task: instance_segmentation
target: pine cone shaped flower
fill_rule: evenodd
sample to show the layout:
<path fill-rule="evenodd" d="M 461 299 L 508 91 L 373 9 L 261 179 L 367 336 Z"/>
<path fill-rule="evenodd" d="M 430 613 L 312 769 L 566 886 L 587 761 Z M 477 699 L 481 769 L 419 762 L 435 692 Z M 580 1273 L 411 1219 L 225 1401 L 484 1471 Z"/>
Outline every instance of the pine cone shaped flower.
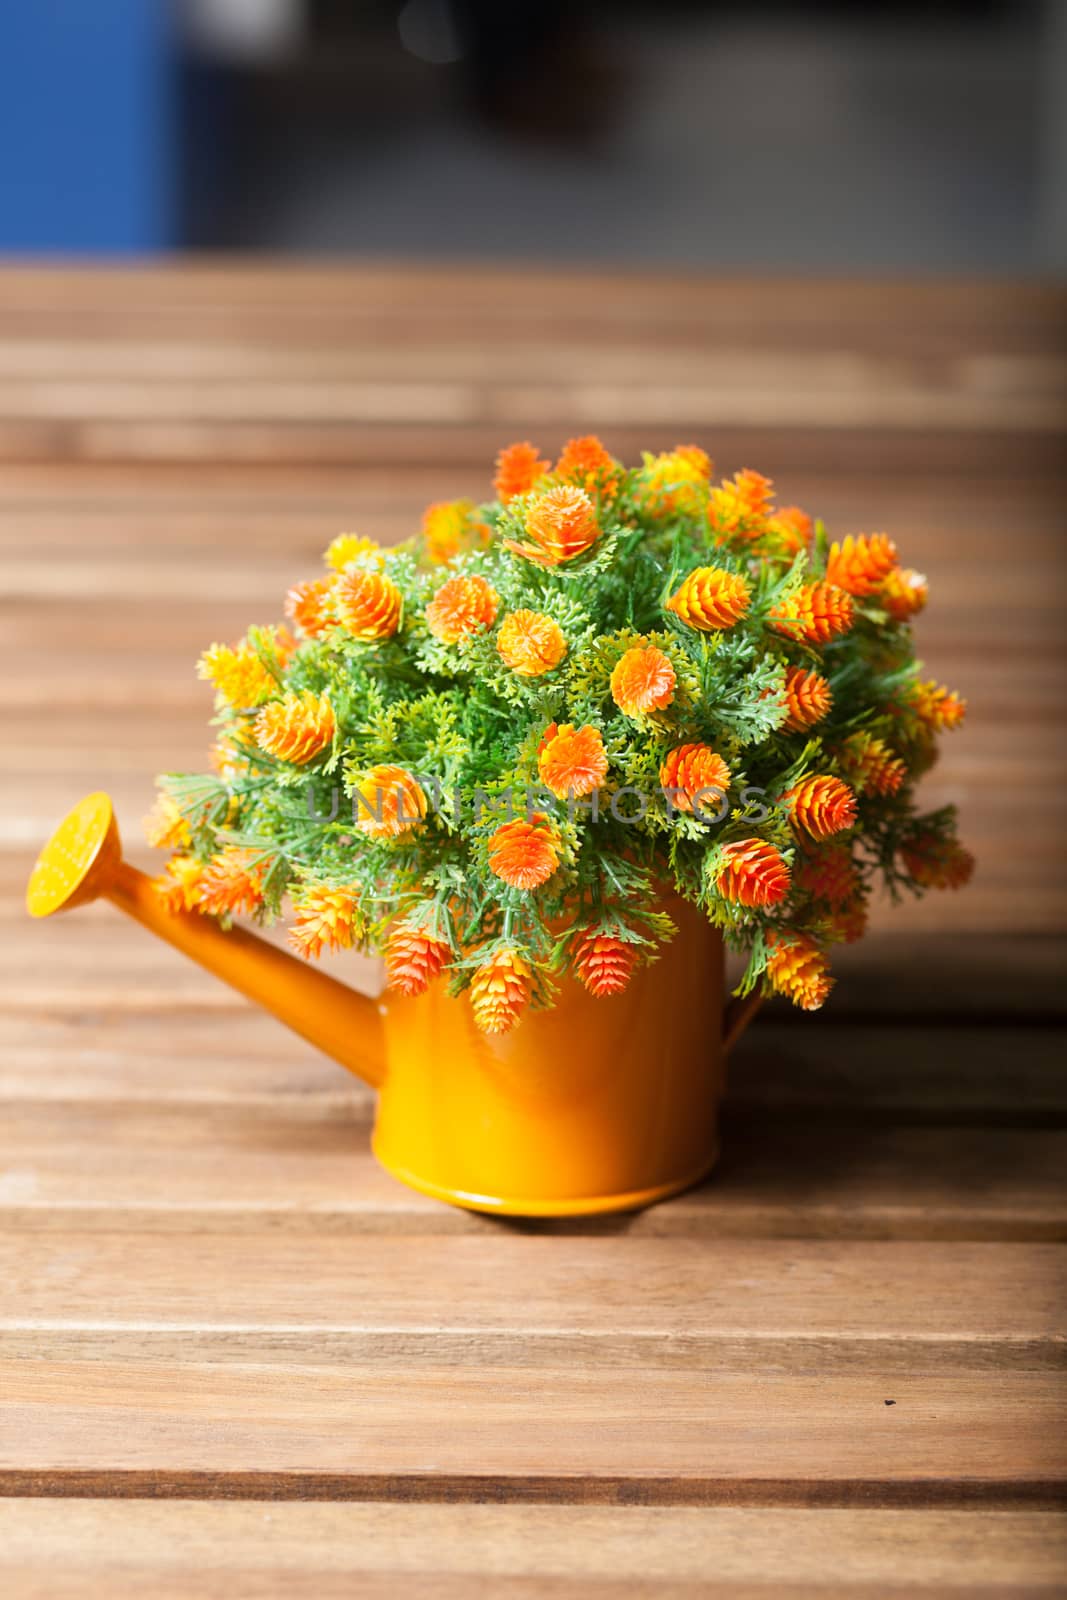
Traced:
<path fill-rule="evenodd" d="M 197 908 L 208 915 L 248 915 L 255 911 L 263 901 L 263 883 L 266 872 L 266 864 L 260 852 L 237 846 L 227 846 L 205 866 L 197 897 Z"/>
<path fill-rule="evenodd" d="M 773 483 L 770 479 L 750 469 L 741 469 L 732 480 L 726 480 L 711 492 L 709 511 L 709 521 L 714 533 L 730 538 L 756 539 L 765 531 L 768 516 L 772 508 Z"/>
<path fill-rule="evenodd" d="M 960 726 L 965 719 L 967 703 L 955 692 L 932 681 L 916 682 L 908 696 L 908 703 L 915 714 L 928 728 L 937 731 L 951 731 Z"/>
<path fill-rule="evenodd" d="M 827 679 L 817 672 L 797 667 L 789 667 L 786 673 L 784 695 L 788 708 L 788 714 L 781 731 L 790 732 L 804 731 L 824 718 L 832 708 L 833 696 Z"/>
<path fill-rule="evenodd" d="M 592 499 L 584 490 L 571 485 L 561 485 L 549 489 L 532 499 L 526 509 L 524 523 L 526 542 L 504 541 L 505 547 L 543 566 L 561 565 L 585 553 L 599 538 L 601 531 Z"/>
<path fill-rule="evenodd" d="M 754 908 L 766 908 L 780 903 L 789 891 L 791 875 L 784 859 L 776 846 L 756 838 L 730 842 L 723 846 L 716 877 L 718 891 L 730 902 Z"/>
<path fill-rule="evenodd" d="M 866 596 L 876 592 L 896 565 L 897 554 L 895 544 L 884 534 L 848 536 L 841 542 L 832 544 L 827 557 L 826 570 L 826 581 L 854 596 Z"/>
<path fill-rule="evenodd" d="M 665 603 L 665 609 L 673 612 L 686 624 L 700 631 L 714 631 L 731 628 L 747 612 L 751 599 L 749 586 L 744 577 L 716 567 L 699 567 L 687 576 L 673 597 Z"/>
<path fill-rule="evenodd" d="M 534 813 L 530 820 L 516 819 L 498 827 L 488 841 L 488 858 L 491 871 L 509 886 L 524 890 L 536 889 L 553 875 L 558 865 L 558 837 L 543 813 Z"/>
<path fill-rule="evenodd" d="M 470 984 L 470 995 L 475 1022 L 482 1031 L 492 1035 L 505 1033 L 515 1025 L 530 999 L 532 985 L 530 967 L 517 951 L 504 949 L 475 971 Z"/>
<path fill-rule="evenodd" d="M 567 654 L 567 642 L 559 625 L 547 615 L 528 609 L 518 609 L 508 614 L 502 622 L 497 635 L 497 650 L 505 664 L 514 672 L 527 677 L 539 676 L 555 668 Z"/>
<path fill-rule="evenodd" d="M 880 738 L 861 732 L 850 736 L 842 747 L 841 761 L 859 793 L 890 796 L 898 792 L 907 775 L 907 766 Z"/>
<path fill-rule="evenodd" d="M 611 693 L 616 705 L 628 716 L 639 717 L 667 707 L 674 698 L 677 681 L 675 669 L 669 657 L 655 646 L 637 646 L 626 651 L 613 669 L 610 681 Z"/>
<path fill-rule="evenodd" d="M 402 592 L 390 578 L 381 572 L 350 566 L 333 581 L 332 604 L 338 621 L 353 637 L 365 643 L 393 636 L 399 628 L 402 609 Z"/>
<path fill-rule="evenodd" d="M 290 945 L 307 960 L 318 958 L 325 949 L 336 951 L 350 948 L 358 936 L 359 918 L 356 896 L 352 889 L 331 887 L 323 884 L 304 885 L 294 905 L 294 918 L 289 934 Z"/>
<path fill-rule="evenodd" d="M 708 812 L 719 809 L 715 799 L 725 796 L 731 784 L 731 774 L 724 760 L 705 743 L 689 743 L 670 751 L 661 765 L 659 779 L 670 803 L 677 811 L 692 812 L 695 804 L 703 811 Z"/>
<path fill-rule="evenodd" d="M 855 795 L 849 786 L 839 778 L 827 775 L 808 775 L 783 796 L 795 828 L 817 839 L 823 839 L 852 827 L 856 819 L 857 812 Z"/>
<path fill-rule="evenodd" d="M 827 958 L 810 939 L 800 934 L 780 935 L 771 933 L 767 935 L 768 949 L 766 974 L 774 990 L 804 1010 L 816 1010 L 824 1003 L 832 987 Z"/>
<path fill-rule="evenodd" d="M 794 875 L 797 886 L 815 898 L 836 908 L 850 900 L 859 890 L 860 880 L 847 845 L 833 844 L 804 856 L 796 866 Z"/>
<path fill-rule="evenodd" d="M 391 933 L 385 952 L 385 962 L 389 986 L 398 992 L 410 997 L 420 996 L 451 959 L 452 951 L 448 943 L 435 938 L 422 929 L 401 926 Z"/>
<path fill-rule="evenodd" d="M 393 765 L 377 765 L 364 774 L 353 790 L 355 806 L 355 827 L 373 839 L 396 838 L 416 826 L 426 816 L 427 802 L 425 794 L 418 782 L 406 769 Z"/>
<path fill-rule="evenodd" d="M 815 645 L 825 643 L 850 629 L 854 618 L 852 599 L 846 592 L 828 583 L 818 582 L 803 587 L 774 607 L 771 612 L 771 623 L 778 631 L 795 640 Z"/>
<path fill-rule="evenodd" d="M 292 586 L 287 593 L 284 605 L 285 615 L 304 636 L 314 638 L 322 634 L 331 624 L 326 608 L 326 603 L 332 593 L 334 581 L 332 577 L 320 577 L 300 582 Z"/>
<path fill-rule="evenodd" d="M 257 714 L 254 724 L 256 742 L 262 750 L 293 765 L 304 765 L 313 760 L 332 743 L 336 728 L 333 709 L 327 697 L 305 691 L 298 694 L 289 692 L 280 700 L 269 703 Z"/>
<path fill-rule="evenodd" d="M 588 494 L 609 496 L 614 493 L 622 479 L 622 469 L 595 435 L 568 440 L 554 468 L 554 477 L 584 489 Z"/>
<path fill-rule="evenodd" d="M 640 957 L 639 946 L 614 934 L 585 929 L 575 940 L 571 949 L 571 967 L 574 975 L 592 995 L 598 998 L 606 997 L 622 992 L 627 986 Z"/>
<path fill-rule="evenodd" d="M 436 638 L 445 643 L 455 643 L 467 636 L 486 630 L 491 627 L 496 618 L 499 602 L 497 594 L 483 577 L 476 575 L 457 575 L 447 580 L 427 605 L 425 615 L 430 630 Z"/>
<path fill-rule="evenodd" d="M 525 441 L 509 445 L 498 455 L 493 486 L 500 501 L 505 504 L 516 497 L 529 492 L 548 471 L 551 463 L 540 457 L 536 447 Z"/>
<path fill-rule="evenodd" d="M 900 853 L 904 865 L 914 882 L 922 888 L 947 889 L 959 889 L 969 882 L 975 868 L 975 858 L 957 840 L 920 832 L 914 835 L 902 845 Z"/>
<path fill-rule="evenodd" d="M 878 600 L 892 619 L 900 623 L 908 622 L 911 617 L 923 610 L 927 602 L 928 588 L 925 577 L 913 569 L 904 569 L 896 567 L 888 573 L 878 593 Z"/>

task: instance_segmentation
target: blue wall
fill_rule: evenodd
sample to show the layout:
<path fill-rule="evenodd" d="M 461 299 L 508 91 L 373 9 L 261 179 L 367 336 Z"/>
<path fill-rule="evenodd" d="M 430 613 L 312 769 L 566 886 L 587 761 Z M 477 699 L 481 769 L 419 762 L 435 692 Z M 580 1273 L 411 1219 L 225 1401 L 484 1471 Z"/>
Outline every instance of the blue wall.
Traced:
<path fill-rule="evenodd" d="M 139 254 L 167 248 L 176 243 L 175 55 L 168 0 L 0 0 L 0 252 Z"/>

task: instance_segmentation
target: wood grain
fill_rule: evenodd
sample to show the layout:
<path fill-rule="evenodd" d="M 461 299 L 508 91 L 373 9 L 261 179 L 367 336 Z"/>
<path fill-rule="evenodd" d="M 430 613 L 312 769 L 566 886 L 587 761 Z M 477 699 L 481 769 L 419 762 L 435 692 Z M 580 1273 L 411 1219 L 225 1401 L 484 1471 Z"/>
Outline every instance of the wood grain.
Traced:
<path fill-rule="evenodd" d="M 987 1374 L 874 1372 L 815 1375 L 605 1367 L 596 1361 L 532 1372 L 525 1366 L 383 1367 L 292 1356 L 280 1382 L 257 1361 L 205 1364 L 195 1357 L 121 1360 L 121 1343 L 107 1360 L 0 1361 L 0 1485 L 15 1494 L 65 1485 L 86 1496 L 156 1492 L 198 1498 L 204 1493 L 275 1494 L 278 1498 L 525 1499 L 603 1503 L 701 1504 L 1047 1506 L 1063 1500 L 1067 1469 L 1062 1384 L 1039 1372 Z"/>
<path fill-rule="evenodd" d="M 504 1596 L 506 1600 L 555 1600 L 578 1593 L 648 1600 L 716 1594 L 731 1600 L 860 1595 L 866 1600 L 915 1592 L 999 1596 L 1058 1593 L 1067 1557 L 1067 1522 L 1056 1514 L 1025 1512 L 777 1509 L 773 1517 L 745 1508 L 571 1507 L 540 1505 L 248 1504 L 0 1500 L 0 1579 L 7 1593 L 47 1600 L 150 1594 L 163 1600 L 196 1594 L 206 1600 L 286 1594 L 324 1600 L 342 1596 L 387 1600 L 411 1585 L 435 1600 Z"/>
<path fill-rule="evenodd" d="M 1067 1084 L 1062 1071 L 1067 882 L 1062 835 L 1067 296 L 1058 287 L 1009 283 L 861 284 L 399 267 L 180 266 L 152 269 L 0 269 L 0 705 L 5 753 L 0 839 L 0 1581 L 5 1596 L 221 1595 L 640 1596 L 1005 1595 L 1062 1593 L 1067 1325 Z M 137 836 L 155 770 L 202 763 L 211 707 L 192 667 L 201 648 L 278 615 L 281 595 L 343 527 L 393 542 L 410 534 L 429 500 L 486 494 L 492 455 L 511 437 L 533 437 L 549 450 L 592 428 L 624 455 L 698 437 L 725 472 L 755 464 L 838 533 L 885 527 L 932 584 L 917 640 L 929 671 L 970 697 L 969 718 L 923 786 L 929 805 L 957 803 L 980 870 L 967 893 L 877 911 L 871 938 L 839 954 L 834 1005 L 815 1023 L 770 1007 L 734 1058 L 720 1167 L 707 1186 L 635 1218 L 514 1226 L 440 1207 L 395 1185 L 369 1157 L 369 1093 L 271 1021 L 101 905 L 30 929 L 20 903 L 28 861 L 52 822 L 89 787 L 111 788 L 132 859 L 151 864 Z M 374 992 L 374 964 L 341 961 L 337 973 Z"/>

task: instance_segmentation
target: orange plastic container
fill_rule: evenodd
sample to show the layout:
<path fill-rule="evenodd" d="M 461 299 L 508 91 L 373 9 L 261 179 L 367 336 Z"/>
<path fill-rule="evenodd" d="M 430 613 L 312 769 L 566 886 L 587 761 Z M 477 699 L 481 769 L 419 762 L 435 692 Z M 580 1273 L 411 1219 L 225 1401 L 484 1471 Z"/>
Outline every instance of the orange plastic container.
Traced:
<path fill-rule="evenodd" d="M 386 992 L 379 1000 L 369 999 L 240 927 L 226 931 L 198 913 L 167 911 L 149 877 L 124 862 L 110 798 L 101 792 L 87 797 L 60 825 L 37 861 L 27 889 L 27 910 L 39 918 L 103 897 L 260 1005 L 380 1092 L 373 1145 L 380 1163 L 408 1186 L 460 1206 L 508 1215 L 560 1216 L 629 1210 L 647 1205 L 698 1182 L 715 1162 L 727 1050 L 759 1002 L 725 1002 L 722 941 L 700 915 L 681 901 L 669 907 L 681 930 L 654 964 L 638 970 L 622 995 L 598 1000 L 568 977 L 554 1009 L 528 1013 L 507 1035 L 487 1036 L 476 1029 L 466 997 L 452 999 L 440 981 L 415 1000 Z"/>

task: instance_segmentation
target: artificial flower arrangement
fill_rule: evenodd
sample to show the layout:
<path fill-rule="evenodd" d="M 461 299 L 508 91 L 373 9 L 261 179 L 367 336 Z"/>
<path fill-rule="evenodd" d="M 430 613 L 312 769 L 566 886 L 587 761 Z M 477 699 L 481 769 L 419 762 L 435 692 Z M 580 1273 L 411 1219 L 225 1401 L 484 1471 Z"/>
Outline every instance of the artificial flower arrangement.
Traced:
<path fill-rule="evenodd" d="M 500 453 L 492 502 L 431 505 L 419 535 L 393 549 L 344 533 L 326 550 L 325 571 L 289 591 L 285 624 L 251 628 L 239 644 L 210 646 L 198 669 L 215 688 L 218 732 L 211 774 L 164 776 L 148 839 L 174 851 L 158 888 L 168 905 L 217 918 L 290 916 L 290 943 L 305 957 L 354 946 L 384 954 L 389 984 L 413 996 L 439 977 L 469 996 L 476 1023 L 489 1034 L 510 1030 L 527 1006 L 552 1005 L 556 977 L 568 971 L 595 996 L 613 996 L 672 933 L 671 892 L 696 906 L 748 960 L 739 993 L 761 986 L 814 1010 L 829 994 L 831 947 L 861 938 L 876 882 L 894 894 L 963 885 L 974 863 L 957 841 L 953 809 L 918 813 L 913 787 L 935 759 L 937 735 L 963 721 L 964 701 L 919 673 L 909 623 L 927 600 L 926 580 L 898 564 L 894 543 L 880 532 L 830 542 L 822 526 L 796 507 L 775 508 L 770 480 L 749 469 L 715 485 L 708 455 L 685 445 L 626 469 L 594 437 L 570 441 L 554 465 L 525 442 Z"/>

